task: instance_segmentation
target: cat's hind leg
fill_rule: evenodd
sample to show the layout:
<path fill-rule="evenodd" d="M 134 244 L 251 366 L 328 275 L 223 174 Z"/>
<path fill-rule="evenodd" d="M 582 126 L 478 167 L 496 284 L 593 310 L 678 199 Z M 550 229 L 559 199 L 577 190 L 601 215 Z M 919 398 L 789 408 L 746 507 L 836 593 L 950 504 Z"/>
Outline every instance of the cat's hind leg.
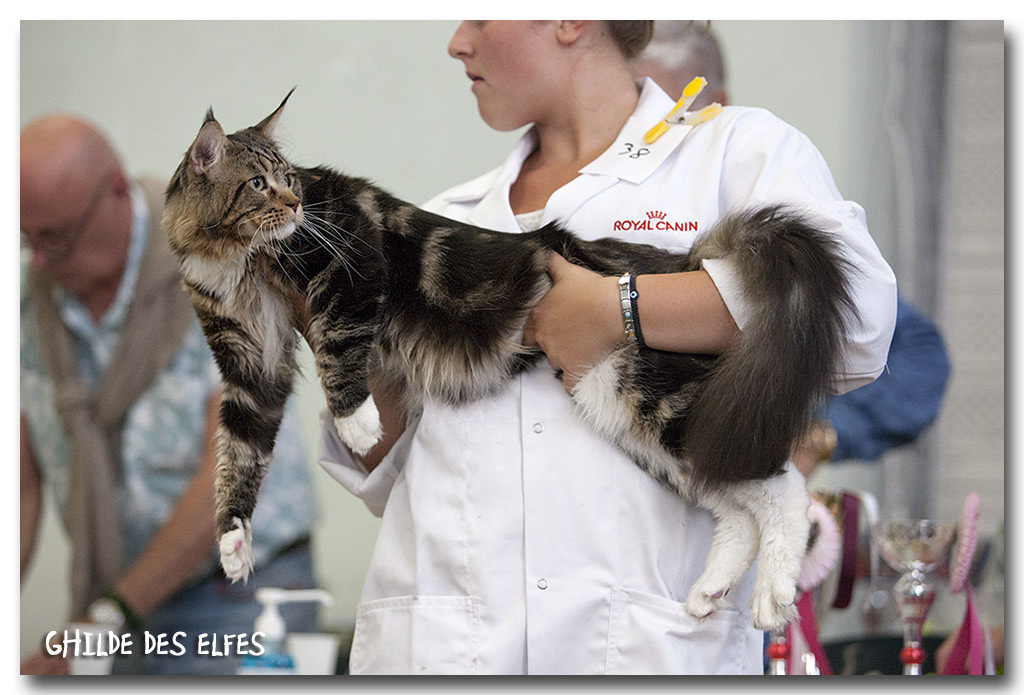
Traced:
<path fill-rule="evenodd" d="M 716 523 L 711 546 L 703 572 L 691 589 L 686 601 L 686 610 L 692 617 L 699 618 L 705 617 L 717 609 L 730 589 L 738 582 L 752 565 L 758 553 L 759 535 L 754 517 L 745 509 L 737 505 L 730 494 L 717 491 L 702 495 L 696 502 L 711 511 Z"/>
<path fill-rule="evenodd" d="M 651 424 L 637 421 L 635 410 L 621 386 L 621 374 L 629 358 L 628 350 L 614 352 L 585 374 L 572 391 L 578 414 L 586 421 L 624 448 L 643 469 L 679 495 L 697 496 L 693 483 L 688 479 L 685 468 L 651 436 L 642 434 Z M 716 521 L 711 547 L 704 571 L 692 588 L 686 602 L 686 609 L 693 617 L 702 618 L 714 612 L 724 600 L 725 595 L 743 576 L 752 565 L 758 551 L 759 533 L 755 519 L 748 510 L 737 504 L 732 494 L 714 487 L 696 499 L 697 503 L 711 511 Z"/>
<path fill-rule="evenodd" d="M 749 481 L 732 486 L 738 503 L 753 515 L 759 532 L 760 558 L 750 607 L 754 626 L 760 629 L 780 629 L 796 617 L 795 601 L 797 581 L 805 552 L 811 524 L 807 514 L 809 500 L 804 479 L 797 471 L 791 469 L 781 475 L 765 480 Z"/>

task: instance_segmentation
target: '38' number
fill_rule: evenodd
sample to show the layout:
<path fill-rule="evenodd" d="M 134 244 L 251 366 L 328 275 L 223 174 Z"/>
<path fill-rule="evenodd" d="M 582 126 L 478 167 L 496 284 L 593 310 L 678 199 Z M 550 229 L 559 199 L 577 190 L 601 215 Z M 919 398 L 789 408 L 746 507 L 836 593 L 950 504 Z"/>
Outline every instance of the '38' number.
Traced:
<path fill-rule="evenodd" d="M 629 158 L 636 159 L 645 155 L 650 154 L 650 150 L 648 148 L 644 147 L 635 148 L 635 144 L 627 142 L 623 145 L 627 148 L 623 151 L 618 153 L 620 155 L 628 155 Z"/>

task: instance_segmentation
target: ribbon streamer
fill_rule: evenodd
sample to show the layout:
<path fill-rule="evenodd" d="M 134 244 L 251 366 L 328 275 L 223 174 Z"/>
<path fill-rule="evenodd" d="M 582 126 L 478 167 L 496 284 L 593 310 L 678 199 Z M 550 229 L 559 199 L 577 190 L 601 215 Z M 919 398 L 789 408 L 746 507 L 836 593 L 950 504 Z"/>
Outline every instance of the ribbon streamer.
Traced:
<path fill-rule="evenodd" d="M 798 611 L 798 627 L 810 651 L 814 656 L 821 675 L 834 675 L 818 636 L 817 622 L 813 606 L 812 592 L 804 592 L 797 603 Z"/>
<path fill-rule="evenodd" d="M 980 508 L 980 498 L 976 492 L 972 492 L 966 497 L 959 530 L 959 537 L 950 580 L 950 588 L 952 593 L 966 592 L 965 616 L 942 674 L 951 675 L 981 675 L 985 673 L 985 658 L 986 642 L 981 622 L 975 607 L 973 590 L 967 578 L 977 542 L 977 525 Z"/>
<path fill-rule="evenodd" d="M 972 588 L 968 583 L 965 587 L 967 602 L 964 620 L 959 630 L 949 657 L 941 675 L 964 675 L 965 670 L 968 675 L 983 675 L 985 671 L 985 640 L 981 623 L 975 608 Z"/>
<path fill-rule="evenodd" d="M 849 606 L 852 596 L 856 575 L 858 547 L 859 512 L 859 501 L 856 495 L 843 492 L 842 497 L 843 548 L 838 588 L 833 603 L 833 608 L 842 609 Z"/>

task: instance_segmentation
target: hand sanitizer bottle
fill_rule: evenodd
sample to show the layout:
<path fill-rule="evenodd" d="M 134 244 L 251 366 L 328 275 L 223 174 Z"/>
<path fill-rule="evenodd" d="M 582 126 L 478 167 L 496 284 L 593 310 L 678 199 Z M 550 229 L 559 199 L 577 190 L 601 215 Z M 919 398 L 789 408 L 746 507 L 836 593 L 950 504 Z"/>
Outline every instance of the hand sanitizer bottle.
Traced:
<path fill-rule="evenodd" d="M 286 649 L 286 624 L 279 610 L 280 603 L 307 601 L 318 601 L 329 606 L 333 601 L 328 593 L 320 589 L 302 590 L 290 590 L 273 587 L 263 587 L 256 590 L 255 597 L 263 606 L 263 610 L 256 619 L 254 626 L 254 633 L 262 633 L 263 654 L 258 656 L 250 655 L 243 657 L 241 666 L 238 670 L 238 675 L 292 675 L 296 673 L 294 661 Z"/>

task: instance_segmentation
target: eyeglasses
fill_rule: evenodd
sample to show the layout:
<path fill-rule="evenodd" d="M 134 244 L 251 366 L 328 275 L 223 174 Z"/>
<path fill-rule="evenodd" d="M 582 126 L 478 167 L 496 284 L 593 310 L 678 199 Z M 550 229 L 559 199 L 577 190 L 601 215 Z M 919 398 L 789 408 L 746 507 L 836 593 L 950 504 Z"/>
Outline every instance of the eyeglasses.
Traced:
<path fill-rule="evenodd" d="M 76 248 L 109 188 L 109 173 L 101 178 L 101 183 L 97 188 L 86 210 L 75 222 L 62 228 L 52 228 L 46 227 L 31 232 L 21 231 L 23 245 L 26 245 L 37 251 L 43 251 L 52 259 L 59 259 L 68 255 Z"/>

